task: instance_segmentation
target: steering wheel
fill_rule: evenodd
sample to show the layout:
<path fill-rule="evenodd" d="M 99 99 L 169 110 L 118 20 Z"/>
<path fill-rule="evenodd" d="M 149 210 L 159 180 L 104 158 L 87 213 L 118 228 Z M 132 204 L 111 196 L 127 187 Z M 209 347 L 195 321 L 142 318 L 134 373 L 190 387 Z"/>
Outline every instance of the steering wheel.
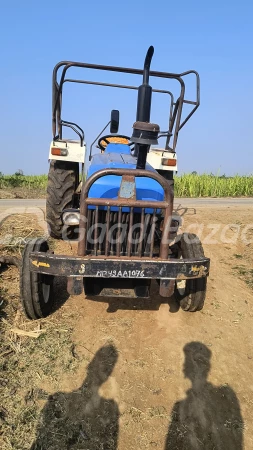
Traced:
<path fill-rule="evenodd" d="M 121 135 L 105 135 L 100 138 L 97 145 L 103 152 L 109 143 L 118 143 L 125 144 L 131 147 L 134 143 L 130 141 L 130 137 L 129 136 Z"/>

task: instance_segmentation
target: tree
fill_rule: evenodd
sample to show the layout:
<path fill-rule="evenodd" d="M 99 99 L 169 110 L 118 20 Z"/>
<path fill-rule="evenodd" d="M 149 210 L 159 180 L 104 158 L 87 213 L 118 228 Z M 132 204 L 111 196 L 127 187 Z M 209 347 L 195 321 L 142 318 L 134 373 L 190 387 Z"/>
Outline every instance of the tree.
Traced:
<path fill-rule="evenodd" d="M 24 174 L 23 170 L 19 169 L 18 168 L 18 172 L 17 170 L 14 175 L 17 176 L 24 176 Z"/>

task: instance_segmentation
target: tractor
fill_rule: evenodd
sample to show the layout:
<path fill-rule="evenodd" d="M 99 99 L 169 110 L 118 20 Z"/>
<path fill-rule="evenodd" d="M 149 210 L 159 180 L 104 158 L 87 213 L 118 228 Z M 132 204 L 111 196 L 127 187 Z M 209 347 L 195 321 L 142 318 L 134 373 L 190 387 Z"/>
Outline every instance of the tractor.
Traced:
<path fill-rule="evenodd" d="M 53 293 L 54 277 L 63 276 L 67 278 L 67 290 L 70 295 L 80 295 L 84 291 L 87 296 L 149 298 L 152 279 L 158 283 L 160 296 L 168 298 L 174 295 L 182 309 L 191 312 L 201 310 L 204 304 L 210 261 L 204 254 L 201 243 L 196 235 L 189 233 L 178 234 L 178 222 L 173 216 L 173 203 L 174 199 L 173 178 L 177 169 L 176 146 L 179 132 L 198 107 L 200 102 L 199 85 L 199 75 L 195 70 L 177 74 L 149 70 L 154 51 L 152 45 L 147 51 L 143 69 L 138 69 L 65 61 L 58 63 L 53 70 L 52 103 L 52 117 L 53 139 L 50 146 L 49 158 L 50 162 L 47 191 L 46 215 L 50 236 L 57 239 L 74 239 L 77 244 L 77 255 L 56 255 L 50 250 L 46 237 L 27 240 L 22 259 L 20 282 L 22 304 L 26 316 L 32 320 L 47 316 L 52 311 L 54 298 Z M 115 88 L 137 90 L 137 112 L 131 135 L 119 135 L 119 110 L 113 110 L 109 121 L 91 145 L 87 155 L 83 129 L 77 124 L 61 119 L 63 86 L 68 82 Z M 67 71 L 72 67 L 138 75 L 142 77 L 142 84 L 138 86 L 114 84 L 78 79 L 67 78 Z M 166 94 L 169 99 L 169 119 L 168 130 L 161 132 L 158 124 L 150 122 L 152 94 Z M 180 84 L 180 94 L 177 101 L 169 90 L 153 89 L 149 83 L 150 78 L 175 79 Z M 196 78 L 196 98 L 192 101 L 185 99 L 185 86 L 184 77 L 192 73 Z M 75 140 L 63 138 L 63 130 L 70 127 L 79 138 Z M 188 104 L 192 109 L 186 118 L 182 120 L 183 104 Z M 165 148 L 158 147 L 158 140 L 163 137 L 166 141 Z M 104 132 L 110 125 L 110 135 Z M 92 150 L 97 141 L 97 151 Z"/>

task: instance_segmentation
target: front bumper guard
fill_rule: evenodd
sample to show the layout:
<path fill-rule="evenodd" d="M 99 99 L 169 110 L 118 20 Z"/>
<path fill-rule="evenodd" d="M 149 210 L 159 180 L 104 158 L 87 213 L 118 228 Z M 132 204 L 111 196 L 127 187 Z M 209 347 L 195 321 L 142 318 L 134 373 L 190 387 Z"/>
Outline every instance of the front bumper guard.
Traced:
<path fill-rule="evenodd" d="M 30 268 L 32 272 L 42 273 L 47 275 L 73 277 L 91 277 L 114 278 L 132 278 L 155 279 L 167 280 L 192 279 L 204 277 L 209 275 L 210 259 L 205 257 L 188 259 L 173 259 L 163 260 L 159 258 L 148 259 L 142 258 L 131 258 L 123 257 L 119 258 L 113 257 L 75 256 L 58 255 L 39 252 L 30 253 Z"/>

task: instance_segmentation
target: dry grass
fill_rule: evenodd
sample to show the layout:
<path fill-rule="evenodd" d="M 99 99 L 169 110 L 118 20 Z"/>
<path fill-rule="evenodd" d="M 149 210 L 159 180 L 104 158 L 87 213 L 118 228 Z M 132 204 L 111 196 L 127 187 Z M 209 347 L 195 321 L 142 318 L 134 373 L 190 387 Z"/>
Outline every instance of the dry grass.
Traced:
<path fill-rule="evenodd" d="M 33 439 L 38 418 L 42 404 L 41 400 L 46 400 L 49 393 L 41 389 L 42 385 L 49 386 L 56 392 L 59 388 L 59 373 L 66 372 L 71 373 L 75 371 L 80 363 L 74 350 L 71 338 L 73 329 L 67 323 L 63 321 L 61 315 L 57 314 L 49 319 L 40 321 L 36 324 L 25 321 L 16 302 L 12 300 L 12 305 L 8 305 L 9 301 L 7 294 L 5 313 L 6 319 L 2 319 L 2 335 L 0 368 L 1 376 L 0 381 L 2 389 L 1 397 L 3 402 L 1 413 L 2 425 L 1 429 L 2 449 L 29 449 Z M 18 308 L 16 314 L 11 314 L 14 308 Z"/>
<path fill-rule="evenodd" d="M 249 287 L 253 288 L 253 269 L 247 265 L 237 265 L 233 267 L 233 270 L 238 274 L 239 278 L 244 280 Z"/>
<path fill-rule="evenodd" d="M 60 373 L 73 373 L 79 366 L 81 359 L 75 350 L 72 340 L 72 334 L 73 330 L 70 324 L 69 316 L 63 315 L 59 309 L 49 318 L 33 322 L 26 320 L 22 311 L 19 296 L 19 271 L 17 267 L 12 266 L 8 268 L 1 266 L 0 283 L 0 381 L 1 395 L 0 418 L 0 449 L 5 450 L 23 450 L 30 449 L 33 440 L 40 411 L 48 396 L 48 391 L 40 388 L 46 385 L 56 392 L 59 388 Z M 20 256 L 26 239 L 43 234 L 37 225 L 36 219 L 30 215 L 21 216 L 11 216 L 2 224 L 0 234 L 1 241 L 0 250 L 0 255 L 11 255 Z M 59 279 L 57 289 L 64 292 L 66 287 L 63 280 Z M 64 297 L 59 294 L 59 304 L 64 302 Z"/>
<path fill-rule="evenodd" d="M 7 218 L 1 223 L 0 234 L 0 255 L 2 256 L 6 254 L 13 254 L 21 256 L 24 246 L 27 240 L 34 237 L 43 236 L 43 231 L 38 226 L 36 217 L 30 214 L 15 214 L 17 215 L 12 215 Z"/>
<path fill-rule="evenodd" d="M 235 262 L 233 268 L 232 266 L 233 271 L 240 279 L 244 280 L 247 285 L 253 290 L 253 263 L 252 265 L 253 257 L 252 259 L 253 251 L 253 228 L 249 228 L 246 238 L 247 238 L 248 242 L 242 250 L 242 253 L 234 253 Z"/>

